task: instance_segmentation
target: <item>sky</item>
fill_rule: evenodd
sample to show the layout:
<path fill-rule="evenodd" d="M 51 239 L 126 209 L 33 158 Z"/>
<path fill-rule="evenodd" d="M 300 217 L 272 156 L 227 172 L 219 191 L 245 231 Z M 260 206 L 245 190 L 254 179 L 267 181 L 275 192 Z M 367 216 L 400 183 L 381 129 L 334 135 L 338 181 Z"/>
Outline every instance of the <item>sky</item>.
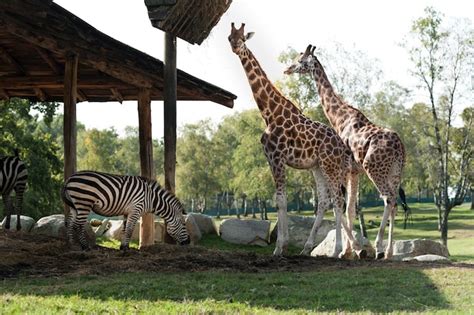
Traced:
<path fill-rule="evenodd" d="M 177 110 L 178 134 L 180 126 L 209 118 L 216 124 L 226 115 L 256 107 L 248 82 L 239 59 L 231 50 L 227 38 L 230 33 L 230 23 L 246 23 L 246 31 L 256 33 L 247 43 L 271 80 L 276 81 L 283 77 L 284 65 L 278 62 L 279 54 L 290 46 L 302 52 L 309 43 L 322 47 L 333 42 L 339 42 L 345 47 L 353 47 L 366 53 L 368 57 L 378 59 L 384 74 L 384 80 L 394 80 L 406 87 L 414 89 L 417 82 L 407 73 L 410 65 L 406 51 L 399 45 L 407 34 L 413 21 L 421 16 L 425 7 L 432 6 L 447 17 L 465 17 L 474 22 L 474 1 L 410 0 L 389 1 L 371 0 L 347 1 L 337 0 L 325 1 L 303 0 L 234 0 L 210 35 L 200 46 L 191 44 L 179 39 L 177 43 L 177 68 L 229 91 L 238 96 L 232 109 L 210 102 L 178 101 Z M 97 29 L 122 42 L 161 60 L 164 58 L 164 33 L 151 26 L 143 0 L 54 0 L 59 4 Z M 122 135 L 126 126 L 138 126 L 137 102 L 133 101 L 122 102 L 92 103 L 85 102 L 77 104 L 77 119 L 88 128 L 104 129 L 112 127 Z M 152 104 L 152 137 L 159 138 L 163 137 L 163 103 L 155 100 Z"/>

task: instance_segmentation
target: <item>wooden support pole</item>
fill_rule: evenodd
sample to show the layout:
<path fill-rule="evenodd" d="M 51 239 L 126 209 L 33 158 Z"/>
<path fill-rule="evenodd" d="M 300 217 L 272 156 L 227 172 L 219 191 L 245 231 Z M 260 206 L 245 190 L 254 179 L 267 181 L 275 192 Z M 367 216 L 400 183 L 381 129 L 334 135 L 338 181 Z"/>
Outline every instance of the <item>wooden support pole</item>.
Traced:
<path fill-rule="evenodd" d="M 138 102 L 139 128 L 139 148 L 140 157 L 141 175 L 151 179 L 155 179 L 154 173 L 153 160 L 152 132 L 151 113 L 151 106 L 150 89 L 140 89 L 139 93 Z M 142 216 L 140 223 L 140 241 L 139 248 L 154 245 L 154 214 L 146 214 Z"/>
<path fill-rule="evenodd" d="M 176 37 L 168 33 L 165 33 L 165 47 L 164 70 L 164 165 L 165 187 L 168 191 L 175 192 L 175 179 L 176 157 L 176 136 L 177 120 L 176 111 L 177 89 L 177 57 Z M 165 243 L 175 243 L 167 233 L 165 228 L 164 239 L 163 237 Z"/>
<path fill-rule="evenodd" d="M 78 56 L 74 54 L 68 54 L 66 58 L 64 76 L 64 115 L 63 119 L 64 151 L 64 178 L 66 179 L 76 172 L 76 140 L 77 136 L 76 129 L 76 110 L 77 88 L 78 58 Z M 65 217 L 69 216 L 69 208 L 65 205 Z"/>

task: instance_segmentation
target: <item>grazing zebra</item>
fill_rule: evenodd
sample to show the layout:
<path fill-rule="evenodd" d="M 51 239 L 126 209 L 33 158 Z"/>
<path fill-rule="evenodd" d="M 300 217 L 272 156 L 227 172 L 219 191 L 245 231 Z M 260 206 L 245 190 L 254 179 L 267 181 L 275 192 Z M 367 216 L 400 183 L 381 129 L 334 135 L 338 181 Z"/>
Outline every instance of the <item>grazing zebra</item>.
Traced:
<path fill-rule="evenodd" d="M 0 158 L 0 190 L 4 204 L 6 219 L 5 228 L 6 230 L 10 229 L 10 223 L 13 204 L 10 195 L 13 189 L 15 191 L 16 197 L 15 205 L 17 217 L 17 224 L 16 226 L 17 230 L 21 230 L 20 215 L 22 211 L 23 195 L 26 189 L 28 173 L 24 162 L 20 159 L 18 150 L 15 148 L 15 156 L 8 156 Z"/>
<path fill-rule="evenodd" d="M 138 219 L 145 213 L 153 213 L 162 217 L 167 224 L 168 233 L 181 245 L 190 244 L 190 238 L 184 222 L 184 208 L 178 199 L 171 193 L 162 188 L 156 181 L 137 176 L 130 176 L 114 175 L 91 171 L 81 171 L 68 178 L 63 187 L 61 194 L 64 203 L 71 208 L 70 215 L 66 220 L 67 226 L 68 239 L 71 245 L 76 234 L 83 249 L 90 249 L 85 234 L 85 225 L 88 215 L 91 211 L 106 217 L 122 215 L 126 218 L 120 249 L 124 251 L 128 249 L 133 230 Z"/>

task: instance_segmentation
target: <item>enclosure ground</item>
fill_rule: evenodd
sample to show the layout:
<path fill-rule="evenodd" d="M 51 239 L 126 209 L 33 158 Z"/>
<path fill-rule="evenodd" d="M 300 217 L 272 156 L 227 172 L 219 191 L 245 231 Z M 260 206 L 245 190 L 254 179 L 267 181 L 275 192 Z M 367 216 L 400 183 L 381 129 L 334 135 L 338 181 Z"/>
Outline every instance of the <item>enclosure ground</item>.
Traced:
<path fill-rule="evenodd" d="M 65 275 L 102 275 L 119 272 L 141 272 L 145 271 L 168 272 L 217 271 L 248 272 L 254 273 L 276 271 L 313 271 L 325 268 L 331 268 L 342 269 L 364 267 L 392 267 L 396 268 L 417 267 L 446 267 L 446 263 L 434 263 L 402 262 L 363 260 L 342 260 L 326 258 L 317 258 L 294 255 L 281 258 L 244 251 L 232 251 L 209 249 L 199 246 L 182 246 L 163 244 L 158 244 L 141 251 L 132 248 L 125 254 L 118 250 L 100 246 L 90 251 L 69 250 L 62 239 L 23 233 L 1 231 L 0 237 L 0 278 L 39 276 L 47 277 Z M 449 263 L 450 268 L 470 268 L 474 265 L 461 263 Z"/>

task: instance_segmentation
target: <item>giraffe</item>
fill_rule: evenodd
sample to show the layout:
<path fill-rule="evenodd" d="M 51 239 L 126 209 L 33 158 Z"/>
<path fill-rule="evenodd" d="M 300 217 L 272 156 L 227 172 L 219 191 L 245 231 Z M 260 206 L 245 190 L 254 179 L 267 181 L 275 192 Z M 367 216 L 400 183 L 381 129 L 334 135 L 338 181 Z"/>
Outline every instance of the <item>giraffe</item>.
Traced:
<path fill-rule="evenodd" d="M 246 46 L 246 41 L 252 37 L 254 33 L 244 33 L 244 22 L 238 30 L 232 22 L 231 27 L 231 33 L 228 38 L 233 52 L 239 57 L 248 79 L 255 100 L 265 123 L 266 127 L 261 139 L 265 155 L 269 164 L 276 187 L 275 197 L 278 209 L 278 219 L 277 223 L 278 235 L 274 255 L 280 256 L 286 253 L 289 239 L 288 231 L 286 187 L 285 178 L 285 167 L 289 166 L 298 169 L 306 169 L 311 170 L 317 183 L 318 201 L 318 212 L 309 237 L 306 242 L 302 254 L 308 254 L 313 249 L 315 235 L 321 223 L 326 210 L 333 204 L 336 221 L 336 243 L 332 257 L 342 257 L 341 224 L 346 232 L 347 224 L 342 217 L 344 202 L 344 198 L 341 188 L 345 183 L 347 172 L 351 165 L 351 154 L 349 150 L 332 128 L 318 122 L 314 122 L 304 116 L 299 108 L 281 94 L 268 78 L 253 54 Z M 365 251 L 361 250 L 360 246 L 351 233 L 347 233 L 349 244 L 361 258 L 366 255 Z"/>
<path fill-rule="evenodd" d="M 355 161 L 374 184 L 384 202 L 384 211 L 382 221 L 376 237 L 376 259 L 390 259 L 393 254 L 393 235 L 394 219 L 397 211 L 396 194 L 400 187 L 401 176 L 405 160 L 405 152 L 404 147 L 397 133 L 388 129 L 377 126 L 370 122 L 363 113 L 351 106 L 336 94 L 320 62 L 314 54 L 315 47 L 309 45 L 304 53 L 300 54 L 293 64 L 285 70 L 285 74 L 299 73 L 304 74 L 311 74 L 317 87 L 325 114 L 328 119 L 338 134 L 351 150 Z M 349 200 L 355 200 L 358 184 L 358 173 L 352 173 L 348 181 L 348 188 Z M 384 254 L 383 239 L 386 225 L 389 219 L 388 244 Z M 352 229 L 352 221 L 355 215 L 351 213 L 348 224 Z"/>

